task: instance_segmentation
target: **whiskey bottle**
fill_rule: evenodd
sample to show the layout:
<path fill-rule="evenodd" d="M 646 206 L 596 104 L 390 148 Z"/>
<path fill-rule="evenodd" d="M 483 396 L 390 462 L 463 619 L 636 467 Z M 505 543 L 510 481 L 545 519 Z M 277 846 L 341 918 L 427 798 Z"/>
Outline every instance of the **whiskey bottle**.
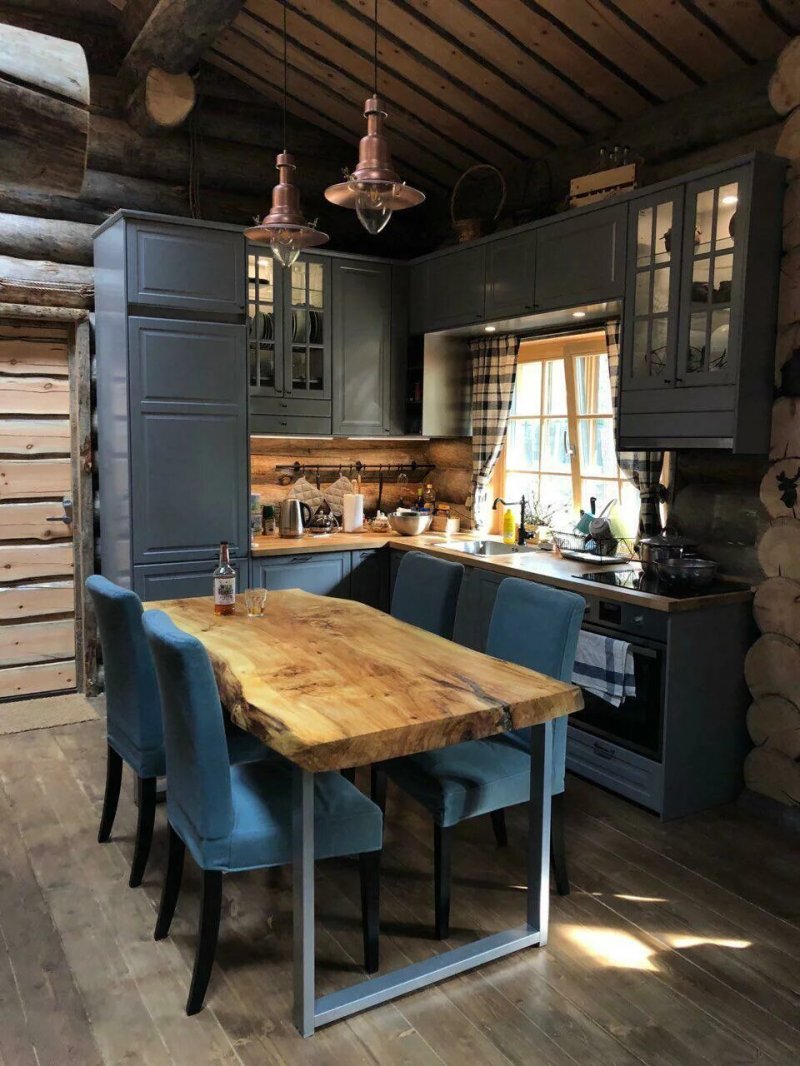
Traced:
<path fill-rule="evenodd" d="M 220 545 L 219 564 L 213 573 L 214 607 L 214 615 L 232 615 L 235 611 L 236 579 L 236 572 L 230 562 L 228 542 L 223 541 Z"/>

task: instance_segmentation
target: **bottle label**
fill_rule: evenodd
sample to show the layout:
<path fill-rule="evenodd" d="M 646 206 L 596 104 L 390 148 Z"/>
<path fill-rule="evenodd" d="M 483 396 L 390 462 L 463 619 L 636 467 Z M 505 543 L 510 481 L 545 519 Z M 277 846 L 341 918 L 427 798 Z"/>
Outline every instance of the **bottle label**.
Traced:
<path fill-rule="evenodd" d="M 235 576 L 214 577 L 214 601 L 216 605 L 235 605 L 236 584 L 236 580 Z"/>

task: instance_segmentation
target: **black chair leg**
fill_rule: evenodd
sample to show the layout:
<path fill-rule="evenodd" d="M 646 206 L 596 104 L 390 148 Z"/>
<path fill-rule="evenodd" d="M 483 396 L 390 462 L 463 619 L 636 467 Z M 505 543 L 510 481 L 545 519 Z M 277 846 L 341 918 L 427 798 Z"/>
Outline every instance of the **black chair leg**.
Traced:
<path fill-rule="evenodd" d="M 448 939 L 449 933 L 452 843 L 455 827 L 442 827 L 434 824 L 435 933 L 437 939 Z"/>
<path fill-rule="evenodd" d="M 160 905 L 154 935 L 155 940 L 162 940 L 168 935 L 175 910 L 180 890 L 184 863 L 185 844 L 170 824 L 167 869 L 163 885 Z"/>
<path fill-rule="evenodd" d="M 156 790 L 157 778 L 138 778 L 139 796 L 139 806 L 135 844 L 129 880 L 129 887 L 138 887 L 141 883 L 148 860 L 152 840 L 156 803 Z"/>
<path fill-rule="evenodd" d="M 386 772 L 382 768 L 380 764 L 372 764 L 371 769 L 370 794 L 371 799 L 380 809 L 384 814 L 386 809 L 387 787 L 388 780 Z"/>
<path fill-rule="evenodd" d="M 552 795 L 551 822 L 551 859 L 556 887 L 559 894 L 563 896 L 569 895 L 570 889 L 566 857 L 565 840 L 565 821 L 564 792 Z"/>
<path fill-rule="evenodd" d="M 122 757 L 108 744 L 107 749 L 107 761 L 106 780 L 102 814 L 97 838 L 99 843 L 106 843 L 109 839 L 117 809 L 121 786 L 122 774 Z"/>
<path fill-rule="evenodd" d="M 354 766 L 353 768 L 349 768 L 343 769 L 340 772 L 342 776 L 355 785 L 356 775 L 356 770 Z"/>
<path fill-rule="evenodd" d="M 364 968 L 369 975 L 379 970 L 379 931 L 380 867 L 381 851 L 373 851 L 359 854 L 362 915 L 362 926 L 364 950 Z"/>
<path fill-rule="evenodd" d="M 221 909 L 222 887 L 222 872 L 204 870 L 203 875 L 202 897 L 197 946 L 191 984 L 186 1006 L 186 1015 L 194 1015 L 202 1009 L 214 961 L 218 937 Z"/>
<path fill-rule="evenodd" d="M 504 809 L 499 809 L 491 812 L 491 816 L 492 826 L 496 841 L 498 847 L 506 847 L 508 844 L 507 830 Z"/>

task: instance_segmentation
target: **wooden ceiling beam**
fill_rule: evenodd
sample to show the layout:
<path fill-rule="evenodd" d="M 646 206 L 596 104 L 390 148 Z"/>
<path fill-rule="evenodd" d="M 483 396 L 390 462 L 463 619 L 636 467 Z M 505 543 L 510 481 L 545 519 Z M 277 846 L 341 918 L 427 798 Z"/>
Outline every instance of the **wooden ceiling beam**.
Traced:
<path fill-rule="evenodd" d="M 688 0 L 676 0 L 691 16 L 708 29 L 743 63 L 750 65 L 756 61 L 752 53 L 722 27 L 717 19 L 711 17 L 707 11 L 701 5 Z"/>
<path fill-rule="evenodd" d="M 691 68 L 676 51 L 671 49 L 657 36 L 652 33 L 628 14 L 615 0 L 590 0 L 595 5 L 600 4 L 633 32 L 638 37 L 647 43 L 649 47 L 655 50 L 677 68 L 694 86 L 699 87 L 707 83 L 707 78 Z"/>
<path fill-rule="evenodd" d="M 716 0 L 698 0 L 692 7 L 702 12 L 717 30 L 724 42 L 733 41 L 742 46 L 752 57 L 751 62 L 777 55 L 787 42 L 787 35 L 765 11 L 764 6 L 756 0 L 741 0 L 735 5 L 720 3 Z"/>
<path fill-rule="evenodd" d="M 361 103 L 372 94 L 372 59 L 352 45 L 345 47 L 328 33 L 321 34 L 313 22 L 293 11 L 287 23 L 288 50 L 293 66 L 329 79 L 334 87 L 356 103 Z M 452 117 L 438 110 L 431 114 L 414 108 L 412 86 L 386 85 L 386 79 L 381 79 L 381 97 L 388 106 L 391 127 L 401 129 L 408 135 L 424 144 L 427 150 L 450 165 L 465 167 L 486 157 L 469 147 L 474 134 L 458 115 L 458 127 L 454 130 Z M 278 57 L 283 43 L 280 25 L 281 4 L 273 0 L 249 5 L 236 21 L 234 26 Z M 440 154 L 445 147 L 448 155 Z"/>
<path fill-rule="evenodd" d="M 352 145 L 351 157 L 341 160 L 342 167 L 351 166 L 357 157 L 357 144 L 363 120 L 360 109 L 345 99 L 336 97 L 326 85 L 300 71 L 291 71 L 290 87 L 287 93 L 287 110 L 305 121 L 325 129 Z M 273 103 L 280 104 L 282 97 L 282 65 L 232 28 L 221 35 L 215 47 L 206 57 L 209 61 L 242 79 L 260 92 Z M 403 136 L 392 136 L 393 155 L 403 177 L 411 178 L 407 171 L 413 171 L 423 183 L 443 189 L 450 189 L 459 171 L 454 167 L 441 165 L 416 146 L 408 144 Z"/>
<path fill-rule="evenodd" d="M 192 110 L 196 97 L 194 85 L 189 74 L 219 34 L 237 16 L 243 0 L 158 0 L 132 43 L 119 71 L 119 76 L 128 96 L 127 110 L 129 122 L 146 133 L 156 129 L 171 129 L 181 124 Z"/>
<path fill-rule="evenodd" d="M 413 84 L 420 74 L 445 94 L 459 93 L 465 100 L 464 114 L 485 131 L 491 131 L 507 145 L 518 145 L 522 156 L 530 154 L 532 142 L 546 148 L 575 138 L 574 131 L 546 114 L 525 89 L 509 75 L 499 76 L 485 58 L 474 54 L 458 56 L 438 32 L 432 33 L 429 25 L 420 22 L 415 15 L 395 4 L 384 3 L 380 14 L 379 41 L 383 41 L 383 57 L 392 56 L 391 65 L 398 76 L 406 76 Z M 329 0 L 329 4 L 350 18 L 346 22 L 336 19 L 350 34 L 355 26 L 372 35 L 373 17 L 365 14 L 358 0 Z M 314 7 L 313 0 L 291 0 L 293 6 L 307 11 Z M 435 30 L 441 20 L 438 9 Z"/>

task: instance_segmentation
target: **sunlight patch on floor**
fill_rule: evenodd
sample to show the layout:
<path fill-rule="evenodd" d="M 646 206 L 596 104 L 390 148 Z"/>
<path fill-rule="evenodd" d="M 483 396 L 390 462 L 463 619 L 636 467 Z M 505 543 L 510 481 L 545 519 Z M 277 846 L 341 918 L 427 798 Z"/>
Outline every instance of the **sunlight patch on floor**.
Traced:
<path fill-rule="evenodd" d="M 657 968 L 653 960 L 657 950 L 632 934 L 608 928 L 573 925 L 563 927 L 567 936 L 579 947 L 602 965 L 613 967 L 656 972 Z"/>
<path fill-rule="evenodd" d="M 698 936 L 690 934 L 674 933 L 660 933 L 660 937 L 667 941 L 674 949 L 678 950 L 708 945 L 738 950 L 746 949 L 752 946 L 752 942 L 747 940 L 731 938 L 725 938 Z"/>
<path fill-rule="evenodd" d="M 665 897 L 660 897 L 615 893 L 614 898 L 629 902 L 648 903 L 665 903 L 669 902 Z"/>

